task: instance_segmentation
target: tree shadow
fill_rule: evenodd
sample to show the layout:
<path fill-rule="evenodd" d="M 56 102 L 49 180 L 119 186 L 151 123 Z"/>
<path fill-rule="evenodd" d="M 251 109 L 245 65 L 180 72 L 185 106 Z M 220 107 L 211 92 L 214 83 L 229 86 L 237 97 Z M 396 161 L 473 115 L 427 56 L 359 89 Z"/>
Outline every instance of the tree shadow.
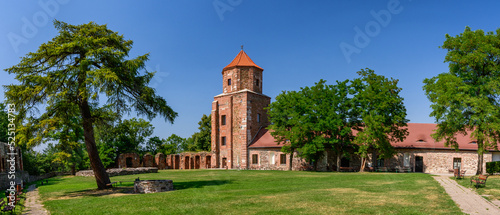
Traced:
<path fill-rule="evenodd" d="M 112 196 L 119 196 L 135 194 L 134 191 L 133 183 L 125 183 L 121 186 L 119 186 L 108 189 L 101 190 L 93 189 L 89 189 L 70 192 L 65 192 L 63 196 L 60 196 L 49 200 L 62 199 L 68 199 L 86 197 Z M 229 180 L 208 180 L 206 181 L 198 181 L 176 182 L 173 183 L 174 187 L 174 191 L 176 190 L 180 190 L 194 188 L 201 188 L 207 186 L 217 186 L 227 184 L 232 182 Z"/>
<path fill-rule="evenodd" d="M 179 190 L 193 188 L 201 188 L 207 186 L 217 186 L 231 183 L 231 180 L 206 180 L 204 181 L 197 181 L 177 182 L 173 181 L 174 188 L 175 190 Z"/>

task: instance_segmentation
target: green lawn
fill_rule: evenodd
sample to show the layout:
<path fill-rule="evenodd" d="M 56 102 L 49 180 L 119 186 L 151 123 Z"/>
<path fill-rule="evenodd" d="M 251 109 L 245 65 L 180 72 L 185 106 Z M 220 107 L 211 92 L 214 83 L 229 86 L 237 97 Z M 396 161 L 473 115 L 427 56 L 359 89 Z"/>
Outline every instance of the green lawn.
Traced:
<path fill-rule="evenodd" d="M 456 179 L 457 182 L 461 185 L 467 187 L 474 188 L 478 194 L 483 195 L 485 195 L 485 198 L 492 200 L 497 199 L 495 200 L 500 200 L 500 178 L 499 174 L 494 176 L 489 176 L 486 182 L 486 186 L 482 186 L 477 188 L 477 189 L 470 185 L 470 177 L 466 177 L 463 179 Z"/>
<path fill-rule="evenodd" d="M 401 214 L 461 214 L 460 210 L 432 177 L 426 174 L 382 173 L 346 173 L 287 171 L 186 170 L 165 170 L 158 173 L 112 177 L 111 181 L 132 181 L 138 177 L 142 179 L 170 179 L 174 181 L 175 191 L 149 194 L 130 194 L 132 183 L 126 183 L 121 187 L 106 191 L 96 191 L 95 179 L 86 177 L 61 177 L 49 179 L 49 184 L 39 187 L 40 194 L 47 209 L 53 214 L 220 214 L 386 214 L 390 213 Z"/>

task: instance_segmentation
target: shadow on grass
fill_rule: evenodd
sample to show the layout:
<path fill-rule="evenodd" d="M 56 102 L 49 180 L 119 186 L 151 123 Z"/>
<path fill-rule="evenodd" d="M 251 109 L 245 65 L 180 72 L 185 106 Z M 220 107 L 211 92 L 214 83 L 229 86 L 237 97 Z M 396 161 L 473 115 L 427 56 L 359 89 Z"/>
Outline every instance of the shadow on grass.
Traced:
<path fill-rule="evenodd" d="M 63 196 L 59 196 L 55 198 L 49 199 L 49 200 L 78 198 L 87 197 L 112 196 L 122 196 L 127 195 L 134 194 L 134 188 L 131 182 L 130 185 L 120 186 L 109 189 L 101 190 L 93 189 L 79 190 L 81 191 L 66 192 Z M 207 186 L 217 186 L 227 184 L 232 182 L 229 180 L 210 180 L 208 181 L 198 181 L 178 182 L 174 182 L 174 190 L 180 190 L 192 188 L 201 188 Z"/>
<path fill-rule="evenodd" d="M 207 181 L 195 181 L 179 182 L 175 182 L 175 180 L 173 184 L 175 190 L 179 190 L 193 188 L 201 188 L 207 186 L 217 186 L 231 183 L 231 181 L 229 180 L 209 180 Z"/>

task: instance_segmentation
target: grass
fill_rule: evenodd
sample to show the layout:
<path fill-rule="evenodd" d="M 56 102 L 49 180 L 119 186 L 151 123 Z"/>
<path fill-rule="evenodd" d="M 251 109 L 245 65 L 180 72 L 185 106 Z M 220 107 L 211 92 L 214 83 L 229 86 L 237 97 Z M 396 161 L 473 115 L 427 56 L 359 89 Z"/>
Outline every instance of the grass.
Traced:
<path fill-rule="evenodd" d="M 147 194 L 131 194 L 133 182 L 124 183 L 121 187 L 97 192 L 94 178 L 82 177 L 60 177 L 49 179 L 49 184 L 38 187 L 41 197 L 47 209 L 53 214 L 220 214 L 390 214 L 461 214 L 460 210 L 445 192 L 443 188 L 429 175 L 424 174 L 384 173 L 333 173 L 294 171 L 250 171 L 204 170 L 168 170 L 157 173 L 112 177 L 111 181 L 132 181 L 138 177 L 142 179 L 170 179 L 174 181 L 175 191 Z"/>
<path fill-rule="evenodd" d="M 461 185 L 465 187 L 474 188 L 478 194 L 484 196 L 486 199 L 491 200 L 500 200 L 500 175 L 496 175 L 492 176 L 489 176 L 487 179 L 486 184 L 483 188 L 483 186 L 477 188 L 477 189 L 473 186 L 470 185 L 470 177 L 466 177 L 462 179 L 456 179 L 457 182 Z"/>

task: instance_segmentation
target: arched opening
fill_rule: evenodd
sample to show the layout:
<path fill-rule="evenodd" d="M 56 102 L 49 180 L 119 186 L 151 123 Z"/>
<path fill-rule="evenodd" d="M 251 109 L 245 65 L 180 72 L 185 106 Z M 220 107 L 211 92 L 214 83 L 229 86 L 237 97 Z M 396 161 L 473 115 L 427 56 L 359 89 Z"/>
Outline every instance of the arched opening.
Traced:
<path fill-rule="evenodd" d="M 194 164 L 195 169 L 200 169 L 200 164 L 201 160 L 200 162 L 200 156 L 196 155 L 198 156 L 195 156 L 195 166 Z"/>
<path fill-rule="evenodd" d="M 189 162 L 189 156 L 186 156 L 184 162 L 184 169 L 190 169 Z"/>
<path fill-rule="evenodd" d="M 206 156 L 206 168 L 211 168 L 211 156 Z"/>
<path fill-rule="evenodd" d="M 127 157 L 126 160 L 126 167 L 129 168 L 133 167 L 133 158 L 131 157 Z"/>

